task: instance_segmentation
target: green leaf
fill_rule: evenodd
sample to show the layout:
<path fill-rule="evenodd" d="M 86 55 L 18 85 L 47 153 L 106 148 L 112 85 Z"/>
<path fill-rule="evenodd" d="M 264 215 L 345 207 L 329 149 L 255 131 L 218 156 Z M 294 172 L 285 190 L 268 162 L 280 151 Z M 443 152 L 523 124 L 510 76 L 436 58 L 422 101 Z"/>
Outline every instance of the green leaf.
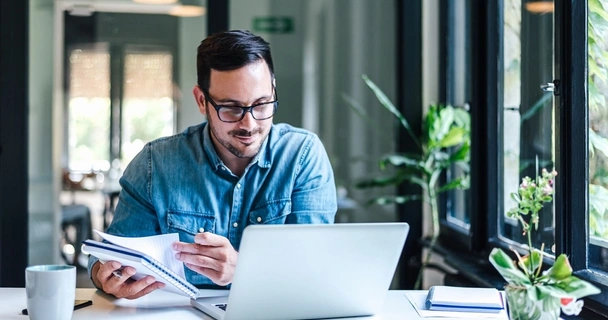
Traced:
<path fill-rule="evenodd" d="M 464 161 L 468 161 L 470 156 L 470 142 L 468 141 L 464 141 L 463 145 L 457 150 L 455 152 L 451 154 L 450 158 L 450 162 Z"/>
<path fill-rule="evenodd" d="M 566 255 L 561 253 L 556 259 L 552 267 L 547 270 L 543 276 L 557 281 L 563 280 L 571 276 L 572 272 L 572 268 L 570 264 Z"/>
<path fill-rule="evenodd" d="M 469 180 L 469 176 L 467 175 L 465 176 L 461 176 L 457 178 L 453 179 L 439 188 L 436 193 L 446 192 L 445 191 L 456 189 L 463 189 L 468 188 Z"/>
<path fill-rule="evenodd" d="M 602 291 L 596 287 L 588 282 L 578 278 L 575 276 L 571 276 L 567 278 L 556 283 L 554 286 L 560 288 L 569 294 L 577 299 L 590 295 L 598 294 Z"/>
<path fill-rule="evenodd" d="M 591 128 L 589 128 L 589 144 L 590 150 L 591 152 L 593 147 L 594 148 L 600 151 L 604 154 L 604 156 L 608 157 L 608 139 L 605 138 L 598 134 Z"/>
<path fill-rule="evenodd" d="M 448 133 L 451 129 L 454 122 L 454 112 L 452 107 L 448 105 L 442 108 L 439 108 L 439 117 L 435 119 L 436 124 L 433 126 L 438 129 L 435 133 L 435 137 L 434 144 L 440 144 L 440 143 Z"/>
<path fill-rule="evenodd" d="M 597 214 L 603 217 L 603 216 L 608 208 L 608 189 L 600 185 L 589 184 L 589 203 L 592 208 L 596 210 Z"/>
<path fill-rule="evenodd" d="M 494 248 L 490 254 L 489 259 L 492 264 L 507 282 L 511 284 L 523 286 L 527 286 L 531 285 L 530 279 L 520 270 L 516 267 L 510 257 L 503 251 L 499 248 Z"/>
<path fill-rule="evenodd" d="M 385 108 L 396 116 L 399 120 L 402 125 L 407 131 L 410 136 L 416 144 L 417 144 L 420 148 L 421 144 L 418 138 L 414 133 L 412 129 L 409 124 L 405 118 L 398 110 L 379 87 L 370 79 L 367 75 L 363 74 L 362 77 L 369 88 L 373 91 L 376 96 L 378 100 Z"/>
<path fill-rule="evenodd" d="M 385 164 L 390 164 L 396 167 L 406 166 L 408 167 L 419 168 L 424 166 L 424 163 L 417 159 L 404 155 L 393 154 L 384 157 L 381 161 L 381 167 L 387 166 Z"/>
<path fill-rule="evenodd" d="M 588 10 L 599 15 L 604 19 L 602 20 L 608 21 L 608 14 L 599 0 L 588 0 Z"/>
<path fill-rule="evenodd" d="M 454 146 L 464 142 L 464 137 L 467 132 L 464 128 L 456 127 L 452 127 L 448 133 L 441 140 L 438 144 L 442 147 L 445 148 Z"/>
<path fill-rule="evenodd" d="M 535 274 L 537 269 L 539 268 L 542 262 L 542 257 L 541 253 L 537 250 L 533 250 L 531 254 L 524 257 L 518 261 L 518 264 L 521 269 L 528 270 L 528 274 Z"/>
<path fill-rule="evenodd" d="M 462 127 L 470 131 L 471 123 L 470 113 L 466 110 L 462 108 L 454 108 L 454 122 L 455 122 L 457 126 Z"/>

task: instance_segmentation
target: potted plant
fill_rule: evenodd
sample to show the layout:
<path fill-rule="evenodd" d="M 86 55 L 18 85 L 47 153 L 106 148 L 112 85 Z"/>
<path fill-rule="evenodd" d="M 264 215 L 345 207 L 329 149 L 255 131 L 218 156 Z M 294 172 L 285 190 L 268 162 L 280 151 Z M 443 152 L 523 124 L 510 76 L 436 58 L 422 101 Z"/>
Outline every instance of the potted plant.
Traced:
<path fill-rule="evenodd" d="M 385 109 L 393 114 L 419 148 L 419 152 L 414 154 L 389 154 L 380 159 L 379 164 L 382 170 L 390 168 L 394 169 L 391 174 L 359 182 L 356 186 L 360 188 L 370 188 L 392 186 L 408 183 L 420 186 L 424 194 L 414 194 L 378 197 L 370 200 L 369 204 L 375 203 L 383 205 L 397 203 L 401 204 L 413 200 L 422 200 L 430 205 L 433 230 L 428 252 L 422 263 L 414 288 L 420 289 L 423 273 L 430 260 L 433 249 L 439 236 L 440 228 L 438 197 L 440 193 L 455 189 L 469 189 L 470 116 L 467 110 L 447 105 L 431 105 L 425 115 L 423 120 L 423 129 L 420 136 L 416 135 L 405 118 L 376 84 L 365 75 L 361 75 L 365 82 Z M 442 181 L 442 174 L 454 165 L 460 166 L 463 173 L 447 182 Z M 354 110 L 366 120 L 370 120 L 365 111 L 353 98 L 343 96 Z"/>
<path fill-rule="evenodd" d="M 538 230 L 539 214 L 545 203 L 551 202 L 553 198 L 555 177 L 558 172 L 543 169 L 541 174 L 534 179 L 527 177 L 523 178 L 517 193 L 511 193 L 511 198 L 519 204 L 507 212 L 507 216 L 517 219 L 522 225 L 523 233 L 528 238 L 528 254 L 522 257 L 513 249 L 518 260 L 514 262 L 501 248 L 494 248 L 490 254 L 489 260 L 507 282 L 505 289 L 510 318 L 512 320 L 545 319 L 558 319 L 561 310 L 568 315 L 578 314 L 582 309 L 583 301 L 578 299 L 590 295 L 600 293 L 599 289 L 591 284 L 572 275 L 572 268 L 565 254 L 558 255 L 552 267 L 542 272 L 544 245 L 539 249 L 532 247 L 532 232 Z"/>

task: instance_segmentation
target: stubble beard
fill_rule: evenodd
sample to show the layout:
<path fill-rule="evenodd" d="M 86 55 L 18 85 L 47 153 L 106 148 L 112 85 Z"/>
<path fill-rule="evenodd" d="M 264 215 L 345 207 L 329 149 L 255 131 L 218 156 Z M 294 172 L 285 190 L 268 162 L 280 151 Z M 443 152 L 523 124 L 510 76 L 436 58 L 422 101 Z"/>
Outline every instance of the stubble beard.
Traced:
<path fill-rule="evenodd" d="M 266 137 L 262 137 L 253 143 L 247 146 L 254 144 L 258 144 L 255 148 L 249 152 L 243 151 L 237 147 L 233 144 L 226 140 L 222 139 L 214 125 L 214 121 L 208 116 L 208 120 L 212 134 L 214 135 L 217 141 L 231 153 L 238 158 L 253 158 L 259 153 L 262 143 Z M 262 133 L 262 128 L 258 127 L 252 131 L 240 130 L 232 130 L 227 133 L 230 136 L 250 136 Z"/>

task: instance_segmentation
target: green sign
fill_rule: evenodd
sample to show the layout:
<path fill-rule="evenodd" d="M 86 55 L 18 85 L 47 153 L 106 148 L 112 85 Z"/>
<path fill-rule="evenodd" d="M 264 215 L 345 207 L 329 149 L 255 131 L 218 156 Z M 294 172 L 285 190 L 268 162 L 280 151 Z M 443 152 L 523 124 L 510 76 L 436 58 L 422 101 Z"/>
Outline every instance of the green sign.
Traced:
<path fill-rule="evenodd" d="M 294 30 L 294 23 L 292 17 L 253 17 L 253 31 L 256 32 L 279 33 L 292 33 Z"/>

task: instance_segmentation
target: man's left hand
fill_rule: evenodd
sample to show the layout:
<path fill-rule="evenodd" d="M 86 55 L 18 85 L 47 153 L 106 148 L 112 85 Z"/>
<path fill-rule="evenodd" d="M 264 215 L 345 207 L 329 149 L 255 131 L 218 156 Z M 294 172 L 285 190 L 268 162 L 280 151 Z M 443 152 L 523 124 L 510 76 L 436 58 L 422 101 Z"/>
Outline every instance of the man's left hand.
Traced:
<path fill-rule="evenodd" d="M 238 253 L 232 246 L 227 238 L 207 232 L 199 233 L 194 237 L 194 243 L 174 242 L 173 249 L 177 251 L 176 256 L 177 259 L 184 262 L 188 268 L 207 277 L 215 283 L 219 285 L 224 286 L 231 283 L 233 278 L 238 257 Z"/>

